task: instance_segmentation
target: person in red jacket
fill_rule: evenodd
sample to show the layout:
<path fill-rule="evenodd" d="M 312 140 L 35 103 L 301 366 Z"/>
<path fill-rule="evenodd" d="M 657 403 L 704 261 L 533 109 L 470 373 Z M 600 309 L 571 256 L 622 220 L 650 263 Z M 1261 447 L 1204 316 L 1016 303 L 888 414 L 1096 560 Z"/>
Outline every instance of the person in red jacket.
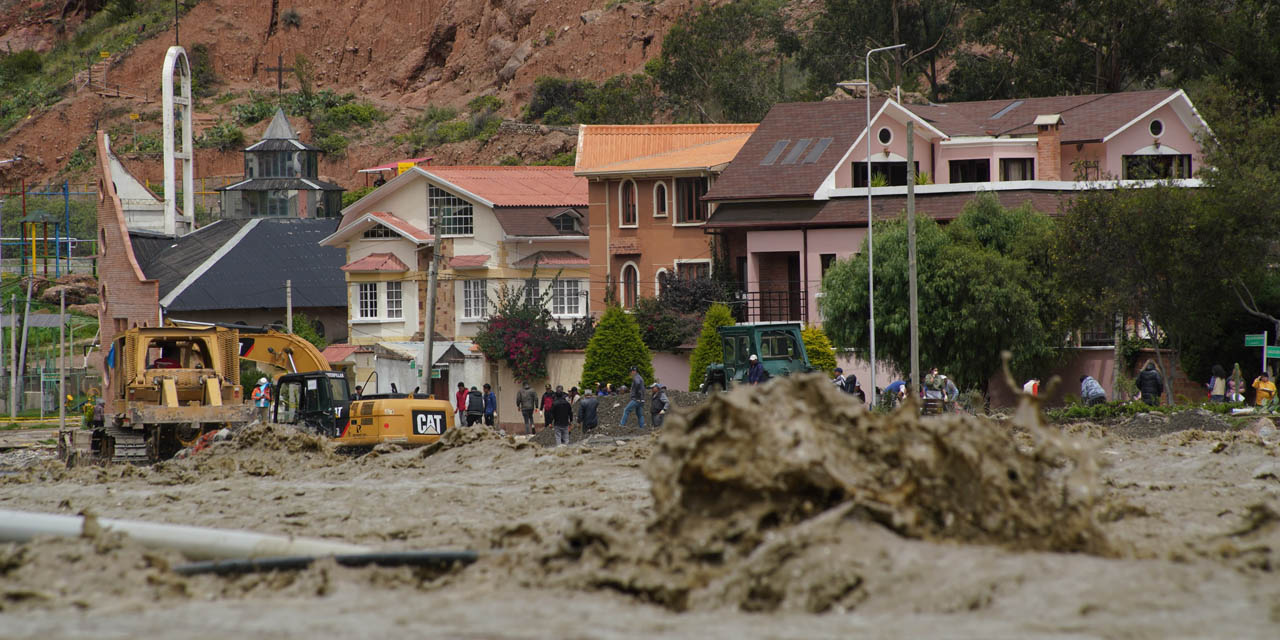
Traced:
<path fill-rule="evenodd" d="M 457 414 L 457 420 L 456 424 L 465 424 L 466 407 L 468 391 L 464 382 L 457 383 L 457 390 L 455 396 L 455 402 Z"/>

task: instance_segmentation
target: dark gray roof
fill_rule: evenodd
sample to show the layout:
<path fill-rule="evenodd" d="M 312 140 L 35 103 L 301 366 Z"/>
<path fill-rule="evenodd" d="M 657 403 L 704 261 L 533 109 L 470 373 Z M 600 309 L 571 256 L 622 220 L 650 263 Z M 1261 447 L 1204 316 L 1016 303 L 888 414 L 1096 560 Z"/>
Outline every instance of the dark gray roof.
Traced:
<path fill-rule="evenodd" d="M 312 146 L 295 139 L 288 140 L 282 139 L 265 139 L 245 148 L 244 152 L 269 152 L 306 150 L 311 151 L 321 151 L 318 147 Z"/>
<path fill-rule="evenodd" d="M 158 280 L 159 297 L 164 297 L 189 274 L 232 238 L 248 220 L 219 220 L 178 238 L 164 236 L 163 243 L 158 243 L 153 239 L 147 239 L 140 245 L 137 239 L 133 240 L 135 254 L 147 278 Z M 150 254 L 144 265 L 142 257 L 138 255 L 140 246 Z"/>
<path fill-rule="evenodd" d="M 255 178 L 231 185 L 227 187 L 218 188 L 217 191 L 255 191 L 278 190 L 302 190 L 307 191 L 319 189 L 326 191 L 346 191 L 339 185 L 314 178 Z"/>
<path fill-rule="evenodd" d="M 166 306 L 167 312 L 219 309 L 280 308 L 285 305 L 285 280 L 292 280 L 293 304 L 297 307 L 347 307 L 345 276 L 339 268 L 346 262 L 344 249 L 320 246 L 318 242 L 335 230 L 337 219 L 282 219 L 222 220 L 178 239 L 148 266 L 146 276 L 159 280 L 159 293 L 162 300 L 181 289 Z M 182 286 L 193 272 L 198 277 Z"/>
<path fill-rule="evenodd" d="M 158 232 L 138 230 L 130 230 L 129 234 L 133 252 L 140 267 L 146 274 L 149 263 L 176 242 L 176 237 Z"/>

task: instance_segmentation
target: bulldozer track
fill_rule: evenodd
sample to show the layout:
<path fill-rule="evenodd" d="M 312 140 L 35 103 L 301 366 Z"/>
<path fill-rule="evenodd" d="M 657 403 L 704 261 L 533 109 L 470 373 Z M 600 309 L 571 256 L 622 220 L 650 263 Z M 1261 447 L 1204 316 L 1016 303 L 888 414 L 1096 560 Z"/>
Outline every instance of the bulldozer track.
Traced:
<path fill-rule="evenodd" d="M 124 429 L 114 426 L 106 428 L 106 435 L 112 439 L 113 445 L 112 449 L 113 453 L 111 461 L 117 463 L 145 464 L 151 462 L 144 436 L 132 430 Z"/>

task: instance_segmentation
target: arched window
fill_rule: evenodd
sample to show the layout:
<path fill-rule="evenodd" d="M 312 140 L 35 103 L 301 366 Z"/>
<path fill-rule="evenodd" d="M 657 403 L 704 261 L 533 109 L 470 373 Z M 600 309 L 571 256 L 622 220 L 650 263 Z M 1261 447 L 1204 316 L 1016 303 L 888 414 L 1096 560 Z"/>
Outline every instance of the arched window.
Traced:
<path fill-rule="evenodd" d="M 633 264 L 629 263 L 623 267 L 622 274 L 622 304 L 624 308 L 630 309 L 635 307 L 638 297 L 638 268 Z"/>
<path fill-rule="evenodd" d="M 620 224 L 623 226 L 635 226 L 637 223 L 637 196 L 635 183 L 629 180 L 622 183 L 620 193 L 620 206 L 621 220 Z"/>
<path fill-rule="evenodd" d="M 654 186 L 654 217 L 667 217 L 668 213 L 668 199 L 666 185 L 660 182 Z"/>
<path fill-rule="evenodd" d="M 664 285 L 664 281 L 669 275 L 668 269 L 664 268 L 657 269 L 655 276 L 655 296 L 660 298 L 661 297 Z"/>

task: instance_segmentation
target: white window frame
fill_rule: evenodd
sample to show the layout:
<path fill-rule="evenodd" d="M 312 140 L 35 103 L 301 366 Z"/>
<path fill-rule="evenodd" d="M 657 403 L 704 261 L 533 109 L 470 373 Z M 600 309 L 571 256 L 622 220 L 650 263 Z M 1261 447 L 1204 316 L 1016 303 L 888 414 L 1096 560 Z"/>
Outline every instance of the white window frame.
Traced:
<path fill-rule="evenodd" d="M 388 281 L 384 283 L 385 297 L 385 312 L 384 317 L 389 320 L 404 320 L 404 309 L 403 286 L 402 281 Z M 395 303 L 394 308 L 392 304 L 394 298 Z"/>
<path fill-rule="evenodd" d="M 582 308 L 583 292 L 586 290 L 583 285 L 583 281 L 578 279 L 556 279 L 551 282 L 552 289 L 551 304 L 552 316 L 556 318 L 578 318 L 584 315 Z M 567 289 L 571 283 L 574 290 L 572 294 L 561 290 L 562 286 Z M 566 300 L 569 296 L 573 297 L 571 303 Z M 573 311 L 567 311 L 571 306 Z"/>
<path fill-rule="evenodd" d="M 634 261 L 626 261 L 620 268 L 618 282 L 618 299 L 623 309 L 630 310 L 634 308 L 640 296 L 639 286 L 640 282 L 640 276 L 638 266 Z M 626 302 L 626 280 L 625 275 L 628 267 L 634 268 L 636 273 L 636 296 L 629 307 Z"/>
<path fill-rule="evenodd" d="M 661 267 L 655 273 L 654 286 L 655 297 L 660 297 L 661 291 L 661 279 L 663 275 L 672 273 L 672 271 L 665 267 Z"/>
<path fill-rule="evenodd" d="M 356 319 L 368 321 L 377 321 L 378 317 L 378 282 L 360 282 L 356 284 L 356 292 L 357 310 Z M 366 315 L 366 310 L 370 301 L 372 305 L 372 313 Z M 371 294 L 371 298 L 366 298 L 366 292 Z"/>
<path fill-rule="evenodd" d="M 470 221 L 469 225 L 470 231 L 463 233 L 441 233 L 440 237 L 473 237 L 475 233 L 475 206 L 472 202 L 436 185 L 428 183 L 427 188 L 427 209 L 429 224 L 432 233 L 435 233 L 436 208 L 438 207 L 437 201 L 454 200 L 461 204 L 455 205 L 450 204 L 455 214 L 451 215 L 446 214 L 442 218 L 442 229 L 450 228 L 450 224 L 458 226 L 457 220 L 469 217 Z M 456 213 L 464 208 L 470 213 L 462 216 Z M 433 196 L 433 190 L 440 193 Z"/>
<path fill-rule="evenodd" d="M 687 264 L 707 264 L 708 278 L 712 277 L 713 273 L 714 264 L 712 260 L 708 258 L 704 259 L 676 259 L 673 264 L 674 268 L 673 272 L 677 278 L 680 278 L 680 266 Z"/>
<path fill-rule="evenodd" d="M 672 187 L 668 186 L 665 181 L 659 180 L 654 183 L 652 191 L 653 209 L 653 218 L 669 218 L 672 206 L 672 194 L 671 196 Z M 665 211 L 660 213 L 658 209 L 658 204 L 660 200 L 657 194 L 657 188 L 662 187 L 664 191 L 664 196 L 661 200 L 665 205 Z"/>
<path fill-rule="evenodd" d="M 638 186 L 633 179 L 626 179 L 621 182 L 619 186 L 619 198 L 618 202 L 619 222 L 619 228 L 637 228 L 639 218 L 638 211 L 639 195 Z M 629 224 L 625 223 L 625 218 L 626 204 L 623 197 L 625 190 L 625 185 L 630 182 L 636 203 L 634 221 Z"/>
<path fill-rule="evenodd" d="M 488 279 L 470 279 L 462 281 L 462 320 L 467 321 L 482 321 L 488 316 Z"/>

